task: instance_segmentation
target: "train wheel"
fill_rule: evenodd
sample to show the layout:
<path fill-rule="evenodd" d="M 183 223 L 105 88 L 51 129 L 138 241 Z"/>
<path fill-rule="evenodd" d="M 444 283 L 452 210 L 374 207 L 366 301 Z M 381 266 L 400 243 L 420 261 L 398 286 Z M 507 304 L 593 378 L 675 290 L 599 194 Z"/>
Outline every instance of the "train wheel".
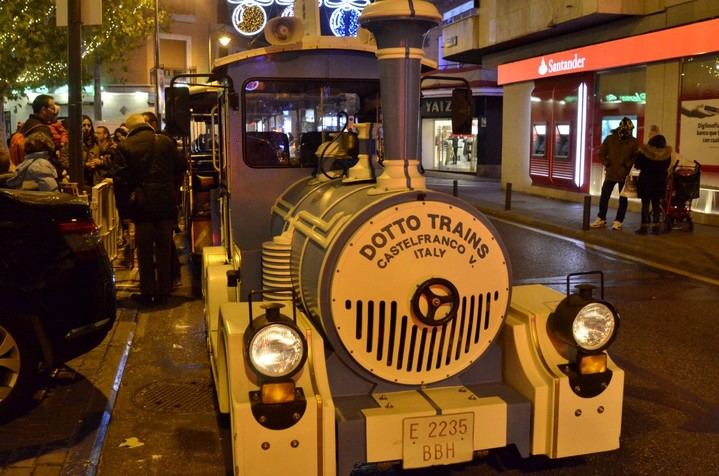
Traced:
<path fill-rule="evenodd" d="M 10 317 L 0 316 L 0 423 L 17 415 L 29 406 L 37 380 L 39 360 L 37 351 L 39 347 L 30 327 L 28 316 L 14 316 Z"/>

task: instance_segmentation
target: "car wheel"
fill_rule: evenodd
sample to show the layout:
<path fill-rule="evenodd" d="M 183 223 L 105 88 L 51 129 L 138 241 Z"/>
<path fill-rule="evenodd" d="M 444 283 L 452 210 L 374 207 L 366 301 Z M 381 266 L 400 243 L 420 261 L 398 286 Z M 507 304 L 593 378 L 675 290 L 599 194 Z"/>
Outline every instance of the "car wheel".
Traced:
<path fill-rule="evenodd" d="M 8 319 L 0 316 L 0 422 L 8 420 L 23 411 L 30 404 L 38 373 L 38 366 L 39 362 L 37 341 L 28 322 L 16 318 Z"/>

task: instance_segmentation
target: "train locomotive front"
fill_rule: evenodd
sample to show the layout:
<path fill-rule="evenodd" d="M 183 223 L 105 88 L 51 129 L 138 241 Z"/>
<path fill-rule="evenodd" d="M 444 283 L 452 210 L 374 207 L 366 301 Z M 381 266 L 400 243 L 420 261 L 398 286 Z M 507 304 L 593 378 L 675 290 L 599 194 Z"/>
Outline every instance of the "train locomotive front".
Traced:
<path fill-rule="evenodd" d="M 385 382 L 409 385 L 423 385 L 441 381 L 457 375 L 479 359 L 499 332 L 509 303 L 510 269 L 505 249 L 488 220 L 465 202 L 429 190 L 408 190 L 377 194 L 374 184 L 347 185 L 341 182 L 307 179 L 292 187 L 275 205 L 274 210 L 282 219 L 284 233 L 268 245 L 263 256 L 264 283 L 277 288 L 282 282 L 274 270 L 283 263 L 271 255 L 284 241 L 290 260 L 285 263 L 305 310 L 322 331 L 339 359 L 364 378 L 378 384 Z M 290 201 L 289 197 L 299 197 L 298 204 Z"/>
<path fill-rule="evenodd" d="M 229 192 L 223 207 L 227 224 L 225 244 L 203 249 L 203 287 L 209 351 L 220 411 L 231 415 L 233 466 L 236 474 L 348 475 L 360 468 L 374 465 L 416 468 L 470 461 L 481 451 L 513 445 L 522 456 L 541 455 L 557 458 L 613 449 L 619 445 L 624 374 L 606 354 L 620 321 L 615 308 L 584 286 L 579 294 L 564 294 L 540 285 L 512 286 L 509 256 L 493 225 L 476 208 L 458 198 L 427 189 L 418 164 L 419 83 L 422 35 L 441 18 L 433 5 L 425 1 L 382 0 L 367 6 L 360 22 L 376 36 L 383 117 L 384 161 L 382 174 L 375 178 L 371 162 L 376 124 L 357 124 L 358 165 L 345 173 L 317 171 L 309 177 L 300 169 L 276 171 L 247 167 L 246 111 L 224 113 L 231 154 L 223 180 Z M 319 57 L 337 63 L 337 49 L 306 46 L 307 38 L 296 44 L 268 49 L 261 67 L 267 71 L 306 55 L 315 66 Z M 224 63 L 230 76 L 249 62 L 257 60 L 257 55 Z M 251 175 L 268 178 L 264 190 L 250 189 Z M 283 189 L 265 209 L 262 203 L 273 184 Z M 338 148 L 336 143 L 321 144 L 317 155 Z M 252 222 L 268 223 L 268 230 L 258 231 Z M 233 124 L 237 119 L 244 124 L 240 135 Z M 233 82 L 248 85 L 237 72 Z"/>

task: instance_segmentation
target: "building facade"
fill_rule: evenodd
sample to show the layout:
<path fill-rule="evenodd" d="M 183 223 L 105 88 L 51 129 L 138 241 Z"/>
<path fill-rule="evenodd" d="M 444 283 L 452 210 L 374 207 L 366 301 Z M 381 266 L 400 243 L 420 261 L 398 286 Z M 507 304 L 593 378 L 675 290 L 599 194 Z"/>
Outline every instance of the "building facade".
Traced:
<path fill-rule="evenodd" d="M 452 60 L 475 63 L 498 69 L 498 82 L 503 88 L 502 183 L 512 182 L 513 189 L 541 195 L 580 201 L 585 194 L 598 195 L 603 178 L 603 168 L 598 157 L 600 143 L 624 116 L 634 120 L 636 137 L 645 142 L 650 127 L 656 126 L 676 152 L 674 160 L 691 163 L 695 160 L 702 164 L 701 197 L 694 202 L 695 221 L 719 224 L 719 41 L 719 2 L 708 0 L 584 0 L 482 0 L 470 15 L 443 28 L 444 56 Z"/>
<path fill-rule="evenodd" d="M 226 7 L 225 1 L 199 2 L 195 0 L 158 0 L 161 8 L 170 15 L 170 28 L 166 31 L 160 31 L 159 74 L 161 90 L 175 74 L 206 72 L 210 71 L 211 63 L 217 56 L 227 54 L 242 47 L 242 39 L 233 34 L 234 43 L 222 48 L 217 41 L 220 35 L 233 32 L 231 27 L 224 24 Z M 92 118 L 97 125 L 106 125 L 111 131 L 125 121 L 130 114 L 147 111 L 154 111 L 156 106 L 155 43 L 154 34 L 145 41 L 144 46 L 128 53 L 126 67 L 120 76 L 107 66 L 101 66 L 96 84 L 101 88 L 101 104 L 98 108 L 93 84 L 83 86 L 83 113 Z M 31 104 L 36 94 L 45 93 L 53 95 L 61 109 L 60 116 L 68 116 L 68 95 L 67 86 L 54 90 L 28 91 L 28 97 L 6 105 L 6 127 L 9 132 L 14 131 L 16 122 L 25 120 L 32 112 Z M 94 64 L 84 64 L 83 68 L 93 68 Z"/>

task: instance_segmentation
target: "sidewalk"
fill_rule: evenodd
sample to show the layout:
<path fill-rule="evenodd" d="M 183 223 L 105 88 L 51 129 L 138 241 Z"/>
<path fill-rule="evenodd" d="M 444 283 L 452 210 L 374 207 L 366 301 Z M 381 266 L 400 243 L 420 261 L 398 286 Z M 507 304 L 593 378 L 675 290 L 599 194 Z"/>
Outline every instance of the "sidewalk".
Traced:
<path fill-rule="evenodd" d="M 457 180 L 458 196 L 471 203 L 488 216 L 522 224 L 581 241 L 590 246 L 607 249 L 683 275 L 719 284 L 719 227 L 695 224 L 693 233 L 675 230 L 668 234 L 640 236 L 633 232 L 640 226 L 640 214 L 628 210 L 622 231 L 614 231 L 609 227 L 601 229 L 582 230 L 584 207 L 582 203 L 559 200 L 518 192 L 512 192 L 510 210 L 505 210 L 506 194 L 498 180 L 478 178 L 470 175 L 431 173 L 427 174 L 427 188 L 453 193 L 453 181 Z M 590 221 L 595 219 L 598 207 L 598 197 L 593 197 Z M 611 204 L 607 219 L 610 225 L 615 212 Z"/>

